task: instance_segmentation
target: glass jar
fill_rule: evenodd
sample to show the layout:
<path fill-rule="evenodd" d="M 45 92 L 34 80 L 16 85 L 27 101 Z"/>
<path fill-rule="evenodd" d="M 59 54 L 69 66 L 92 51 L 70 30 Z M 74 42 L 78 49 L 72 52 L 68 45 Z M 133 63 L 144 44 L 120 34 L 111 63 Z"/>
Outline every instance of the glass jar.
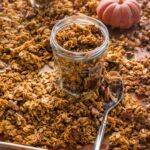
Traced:
<path fill-rule="evenodd" d="M 92 90 L 100 86 L 101 82 L 101 77 L 104 59 L 104 54 L 106 54 L 106 50 L 109 44 L 109 35 L 108 31 L 106 27 L 103 23 L 98 20 L 94 19 L 94 18 L 83 15 L 79 16 L 72 16 L 64 19 L 58 22 L 53 28 L 51 34 L 50 41 L 52 48 L 56 64 L 57 70 L 58 68 L 58 73 L 60 81 L 59 83 L 61 88 L 65 91 L 73 95 L 79 95 L 90 90 Z M 74 24 L 81 25 L 85 25 L 90 24 L 95 25 L 101 32 L 104 37 L 104 42 L 96 48 L 92 50 L 85 52 L 76 52 L 65 49 L 59 45 L 56 39 L 56 34 L 65 27 L 69 26 Z"/>

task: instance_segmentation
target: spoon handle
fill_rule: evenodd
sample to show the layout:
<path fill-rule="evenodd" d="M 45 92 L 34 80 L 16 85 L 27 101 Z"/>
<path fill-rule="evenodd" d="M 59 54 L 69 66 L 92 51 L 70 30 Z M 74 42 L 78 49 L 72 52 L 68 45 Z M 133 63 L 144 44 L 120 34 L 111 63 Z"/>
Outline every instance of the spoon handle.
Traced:
<path fill-rule="evenodd" d="M 107 111 L 104 116 L 103 120 L 98 132 L 95 143 L 93 149 L 94 150 L 100 150 L 103 138 L 105 130 L 105 129 L 107 123 L 108 111 Z"/>
<path fill-rule="evenodd" d="M 31 2 L 32 7 L 35 7 L 36 6 L 35 1 L 36 0 L 29 0 L 30 4 Z"/>

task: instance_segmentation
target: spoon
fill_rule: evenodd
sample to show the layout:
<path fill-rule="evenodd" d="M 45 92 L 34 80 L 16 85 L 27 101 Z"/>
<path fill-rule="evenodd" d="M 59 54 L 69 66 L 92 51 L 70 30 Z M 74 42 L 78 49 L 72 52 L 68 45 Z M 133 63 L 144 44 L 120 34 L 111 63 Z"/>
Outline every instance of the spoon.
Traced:
<path fill-rule="evenodd" d="M 39 6 L 36 2 L 35 0 L 29 0 L 30 3 L 33 8 L 37 8 L 36 7 L 38 8 Z"/>
<path fill-rule="evenodd" d="M 94 150 L 100 150 L 104 134 L 105 129 L 107 122 L 107 118 L 110 111 L 114 108 L 121 102 L 123 95 L 123 91 L 124 87 L 122 79 L 118 72 L 112 71 L 106 76 L 106 80 L 105 78 L 107 85 L 108 83 L 108 87 L 106 88 L 107 94 L 106 96 L 107 104 L 105 104 L 105 110 L 103 120 L 98 132 L 95 143 L 93 149 Z"/>

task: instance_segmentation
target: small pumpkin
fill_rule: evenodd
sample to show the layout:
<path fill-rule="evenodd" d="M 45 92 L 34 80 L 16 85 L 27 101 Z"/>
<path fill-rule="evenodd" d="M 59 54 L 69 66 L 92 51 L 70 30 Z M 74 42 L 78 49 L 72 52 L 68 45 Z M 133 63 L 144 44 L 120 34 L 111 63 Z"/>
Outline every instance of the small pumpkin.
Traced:
<path fill-rule="evenodd" d="M 115 28 L 119 28 L 126 29 L 130 28 L 130 27 L 139 21 L 141 12 L 141 9 L 137 1 L 135 0 L 102 0 L 99 4 L 97 8 L 97 13 L 100 19 L 104 23 L 108 25 L 110 25 Z"/>

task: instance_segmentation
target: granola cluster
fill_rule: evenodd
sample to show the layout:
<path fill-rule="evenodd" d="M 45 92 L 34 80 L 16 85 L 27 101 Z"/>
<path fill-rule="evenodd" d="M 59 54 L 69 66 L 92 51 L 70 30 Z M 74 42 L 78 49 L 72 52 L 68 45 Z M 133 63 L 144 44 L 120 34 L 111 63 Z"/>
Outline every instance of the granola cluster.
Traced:
<path fill-rule="evenodd" d="M 96 26 L 91 24 L 83 25 L 74 24 L 69 26 L 63 28 L 63 29 L 58 32 L 57 31 L 56 39 L 59 45 L 63 47 L 65 49 L 70 51 L 81 52 L 87 52 L 101 46 L 104 41 L 104 38 L 100 30 Z"/>
<path fill-rule="evenodd" d="M 62 148 L 70 150 L 81 149 L 84 145 L 94 143 L 98 128 L 101 123 L 104 111 L 103 104 L 104 100 L 102 94 L 104 89 L 97 89 L 84 94 L 78 97 L 72 97 L 62 91 L 58 85 L 58 78 L 53 61 L 53 56 L 49 42 L 49 38 L 53 25 L 60 19 L 79 12 L 97 18 L 95 11 L 96 4 L 96 0 L 51 0 L 49 4 L 39 9 L 32 9 L 28 1 L 14 0 L 1 0 L 0 3 L 0 134 L 5 141 L 38 147 L 58 149 Z M 108 118 L 108 125 L 106 129 L 106 137 L 103 149 L 124 150 L 147 150 L 150 146 L 150 107 L 149 103 L 150 99 L 150 61 L 149 57 L 150 33 L 150 26 L 149 22 L 150 14 L 150 4 L 149 0 L 139 0 L 143 11 L 140 22 L 130 30 L 126 31 L 121 31 L 109 29 L 111 33 L 111 43 L 105 61 L 105 72 L 114 70 L 119 72 L 122 76 L 125 84 L 125 93 L 122 102 L 113 110 Z"/>

